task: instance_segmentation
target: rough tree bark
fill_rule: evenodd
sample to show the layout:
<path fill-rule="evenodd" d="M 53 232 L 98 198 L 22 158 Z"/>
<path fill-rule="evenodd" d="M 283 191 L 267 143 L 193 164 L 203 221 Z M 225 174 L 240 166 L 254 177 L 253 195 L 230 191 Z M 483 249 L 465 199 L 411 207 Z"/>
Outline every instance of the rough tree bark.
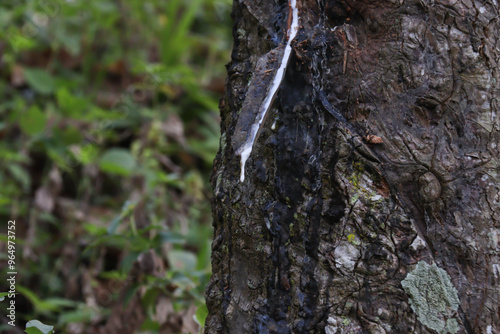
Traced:
<path fill-rule="evenodd" d="M 226 94 L 221 102 L 222 128 L 221 146 L 213 170 L 215 240 L 213 244 L 213 275 L 207 293 L 208 316 L 205 331 L 214 333 L 500 333 L 500 252 L 499 87 L 500 26 L 498 0 L 334 0 L 298 0 L 300 30 L 292 44 L 293 50 L 285 76 L 247 162 L 245 182 L 240 182 L 240 158 L 236 151 L 252 121 L 252 105 L 257 112 L 279 62 L 287 36 L 289 5 L 285 0 L 236 0 L 233 5 L 234 47 L 228 70 Z"/>

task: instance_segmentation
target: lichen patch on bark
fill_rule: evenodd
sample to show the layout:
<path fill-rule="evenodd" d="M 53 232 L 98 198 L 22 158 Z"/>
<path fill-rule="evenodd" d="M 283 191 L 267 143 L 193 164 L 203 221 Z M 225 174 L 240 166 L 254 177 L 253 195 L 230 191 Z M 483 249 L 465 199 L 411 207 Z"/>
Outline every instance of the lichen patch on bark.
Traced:
<path fill-rule="evenodd" d="M 412 308 L 417 315 L 419 321 L 424 325 L 431 329 L 436 331 L 441 334 L 445 334 L 449 333 L 454 334 L 458 331 L 459 327 L 457 320 L 455 319 L 459 304 L 458 292 L 451 282 L 449 275 L 435 264 L 430 265 L 422 260 L 416 266 L 401 283 L 405 291 L 410 297 L 410 303 Z"/>

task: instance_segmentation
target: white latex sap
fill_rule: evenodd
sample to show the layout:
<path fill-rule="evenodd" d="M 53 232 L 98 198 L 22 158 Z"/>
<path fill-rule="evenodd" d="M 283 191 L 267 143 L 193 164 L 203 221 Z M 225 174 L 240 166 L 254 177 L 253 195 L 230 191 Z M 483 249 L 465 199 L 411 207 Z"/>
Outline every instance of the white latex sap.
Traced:
<path fill-rule="evenodd" d="M 296 4 L 296 0 L 290 0 L 289 2 L 292 9 L 292 20 L 288 34 L 288 39 L 280 65 L 272 82 L 271 87 L 261 107 L 254 123 L 250 128 L 250 134 L 245 142 L 238 151 L 241 158 L 241 167 L 240 182 L 244 182 L 245 178 L 245 164 L 251 153 L 258 132 L 275 96 L 280 86 L 283 79 L 292 50 L 291 43 L 297 34 L 298 28 L 298 10 Z"/>

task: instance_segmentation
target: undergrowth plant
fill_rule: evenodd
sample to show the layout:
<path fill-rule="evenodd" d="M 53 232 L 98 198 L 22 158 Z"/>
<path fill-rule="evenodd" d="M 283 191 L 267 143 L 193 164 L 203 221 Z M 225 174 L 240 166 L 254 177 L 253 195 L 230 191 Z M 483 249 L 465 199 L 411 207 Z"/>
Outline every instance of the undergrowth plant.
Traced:
<path fill-rule="evenodd" d="M 0 7 L 0 220 L 16 219 L 17 326 L 35 319 L 55 326 L 56 332 L 92 333 L 117 312 L 117 304 L 128 308 L 137 298 L 145 316 L 140 328 L 140 333 L 156 333 L 176 316 L 187 326 L 193 318 L 202 326 L 206 315 L 204 291 L 210 275 L 211 216 L 208 179 L 219 138 L 218 100 L 223 92 L 224 64 L 229 60 L 230 38 L 230 0 L 139 1 L 101 0 L 26 0 L 1 2 Z M 158 314 L 157 304 L 161 302 L 168 306 L 169 314 Z M 0 230 L 0 246 L 6 243 L 6 230 Z M 148 259 L 154 262 L 154 269 L 144 267 Z M 8 324 L 0 324 L 0 331 L 9 329 Z M 8 260 L 2 251 L 0 265 Z"/>

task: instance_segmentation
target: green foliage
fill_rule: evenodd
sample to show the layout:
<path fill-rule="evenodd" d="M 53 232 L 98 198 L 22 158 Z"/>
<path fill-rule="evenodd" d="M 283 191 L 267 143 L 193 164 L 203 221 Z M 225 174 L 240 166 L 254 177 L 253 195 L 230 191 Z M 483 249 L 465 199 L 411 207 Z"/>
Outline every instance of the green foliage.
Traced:
<path fill-rule="evenodd" d="M 199 307 L 198 308 L 196 312 L 196 319 L 202 328 L 205 326 L 205 322 L 206 318 L 208 315 L 208 310 L 205 304 L 204 304 Z"/>
<path fill-rule="evenodd" d="M 8 296 L 9 293 L 7 292 L 3 293 L 0 293 L 0 302 L 4 300 L 6 296 Z"/>
<path fill-rule="evenodd" d="M 20 117 L 19 125 L 22 131 L 27 135 L 33 136 L 44 131 L 46 124 L 46 119 L 45 115 L 38 107 L 34 105 L 34 106 L 30 107 L 26 113 Z"/>
<path fill-rule="evenodd" d="M 42 69 L 38 69 L 32 68 L 33 69 L 25 68 L 23 70 L 24 77 L 27 83 L 32 89 L 41 94 L 50 94 L 54 91 L 55 85 L 54 79 L 48 71 Z"/>
<path fill-rule="evenodd" d="M 156 302 L 165 297 L 179 315 L 196 306 L 195 318 L 192 312 L 188 319 L 203 325 L 206 314 L 204 291 L 210 275 L 211 217 L 208 178 L 219 140 L 218 100 L 223 92 L 223 84 L 231 43 L 230 0 L 140 1 L 91 0 L 55 1 L 24 0 L 18 2 L 8 1 L 0 3 L 0 63 L 0 220 L 16 219 L 17 246 L 18 300 L 17 318 L 25 321 L 36 318 L 55 325 L 58 332 L 70 332 L 69 327 L 77 325 L 87 333 L 93 326 L 104 323 L 117 304 L 129 305 L 139 290 L 148 321 L 142 325 L 143 332 L 157 333 L 162 325 L 156 319 Z M 138 276 L 133 274 L 148 254 L 155 254 L 161 269 Z M 49 332 L 31 320 L 27 333 Z M 0 243 L 5 243 L 5 231 L 0 231 Z"/>
<path fill-rule="evenodd" d="M 26 328 L 25 332 L 29 334 L 52 334 L 53 332 L 53 326 L 46 325 L 41 322 L 37 320 L 31 320 L 26 324 Z"/>
<path fill-rule="evenodd" d="M 136 166 L 136 162 L 134 158 L 128 150 L 122 149 L 110 149 L 103 153 L 99 160 L 98 164 L 101 170 L 105 172 L 116 174 L 124 176 L 129 176 L 133 171 Z"/>

